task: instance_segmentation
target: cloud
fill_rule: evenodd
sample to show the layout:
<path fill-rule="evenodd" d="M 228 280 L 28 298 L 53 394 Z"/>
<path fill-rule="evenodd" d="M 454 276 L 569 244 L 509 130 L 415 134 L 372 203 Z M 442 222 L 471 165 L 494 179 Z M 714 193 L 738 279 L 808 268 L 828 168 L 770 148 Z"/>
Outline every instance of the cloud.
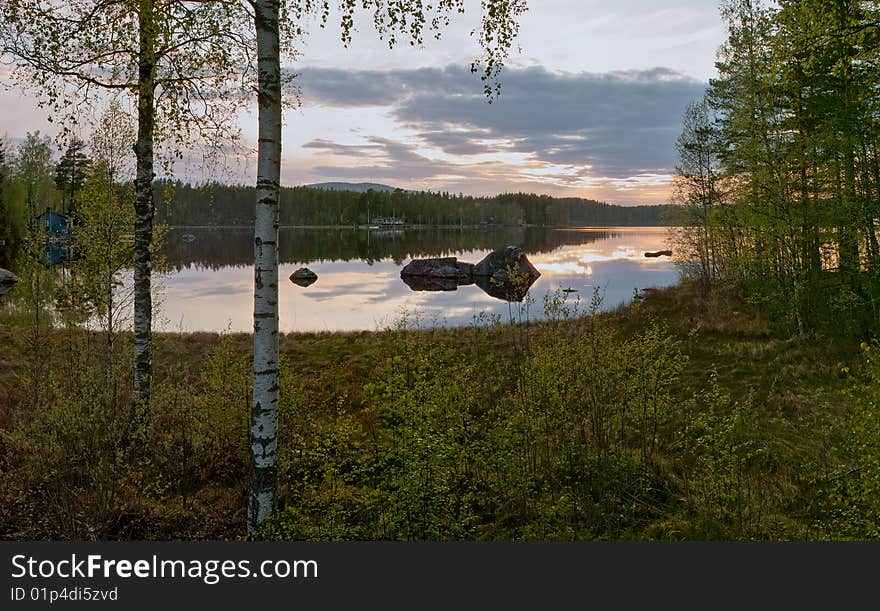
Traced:
<path fill-rule="evenodd" d="M 310 149 L 314 149 L 326 153 L 342 155 L 348 157 L 366 158 L 375 157 L 383 152 L 383 148 L 381 144 L 361 145 L 353 145 L 341 144 L 325 139 L 317 139 L 303 145 L 303 148 Z"/>
<path fill-rule="evenodd" d="M 507 69 L 502 75 L 503 95 L 490 105 L 483 96 L 480 80 L 464 66 L 389 71 L 347 71 L 329 68 L 305 68 L 299 76 L 305 103 L 343 108 L 383 106 L 400 127 L 413 133 L 414 143 L 459 158 L 514 154 L 539 165 L 559 168 L 562 175 L 572 182 L 585 177 L 617 179 L 670 174 L 675 166 L 674 146 L 686 105 L 702 95 L 706 84 L 668 68 L 597 73 L 557 73 L 542 67 Z M 417 158 L 410 147 L 394 151 L 392 142 L 373 140 L 371 146 L 345 148 L 354 156 L 374 156 L 378 146 L 411 172 L 413 163 L 421 167 L 425 157 Z M 306 146 L 333 152 L 328 142 L 315 142 Z"/>
<path fill-rule="evenodd" d="M 302 88 L 303 100 L 306 104 L 321 104 L 343 108 L 374 106 L 390 106 L 399 103 L 406 97 L 439 88 L 448 94 L 466 94 L 480 93 L 482 89 L 479 79 L 464 68 L 457 66 L 448 66 L 444 68 L 403 69 L 391 71 L 371 70 L 347 70 L 336 68 L 317 68 L 307 67 L 298 71 L 297 84 Z"/>
<path fill-rule="evenodd" d="M 437 181 L 439 185 L 429 185 L 432 189 L 449 182 L 450 177 L 458 180 L 475 179 L 486 180 L 492 178 L 495 173 L 503 180 L 509 173 L 509 168 L 503 164 L 489 162 L 467 163 L 455 163 L 426 156 L 418 152 L 417 145 L 382 137 L 372 136 L 366 138 L 366 144 L 341 144 L 324 140 L 317 140 L 307 143 L 305 147 L 323 153 L 337 155 L 342 159 L 371 157 L 370 162 L 366 163 L 359 161 L 357 165 L 318 165 L 310 169 L 312 173 L 322 178 L 338 178 L 378 180 L 413 182 L 428 182 Z"/>

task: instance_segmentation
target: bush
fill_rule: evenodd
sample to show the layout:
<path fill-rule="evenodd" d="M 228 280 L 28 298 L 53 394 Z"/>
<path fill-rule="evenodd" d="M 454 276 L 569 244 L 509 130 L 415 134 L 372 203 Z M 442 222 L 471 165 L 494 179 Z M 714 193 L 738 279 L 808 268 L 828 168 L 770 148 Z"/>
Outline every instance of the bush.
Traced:
<path fill-rule="evenodd" d="M 852 408 L 832 430 L 832 442 L 836 461 L 818 483 L 816 494 L 816 528 L 829 539 L 880 540 L 880 357 L 880 344 L 862 342 L 864 368 L 852 379 L 851 388 Z"/>

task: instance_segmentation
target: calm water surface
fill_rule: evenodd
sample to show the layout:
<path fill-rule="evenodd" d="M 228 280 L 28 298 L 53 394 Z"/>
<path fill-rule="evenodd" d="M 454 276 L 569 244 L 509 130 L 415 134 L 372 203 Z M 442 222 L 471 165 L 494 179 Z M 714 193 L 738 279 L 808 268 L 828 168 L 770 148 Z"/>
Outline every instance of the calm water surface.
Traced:
<path fill-rule="evenodd" d="M 577 229 L 510 228 L 485 230 L 413 229 L 394 231 L 339 229 L 281 229 L 280 324 L 282 331 L 371 330 L 393 324 L 403 312 L 418 313 L 427 324 L 465 325 L 481 312 L 498 314 L 507 321 L 511 305 L 486 294 L 478 286 L 464 286 L 450 292 L 413 292 L 400 278 L 400 269 L 414 258 L 455 256 L 462 261 L 476 263 L 492 250 L 518 244 L 542 274 L 529 293 L 536 303 L 529 308 L 530 318 L 541 318 L 543 296 L 558 289 L 575 289 L 582 300 L 588 302 L 596 286 L 602 291 L 605 310 L 630 301 L 635 289 L 670 286 L 678 280 L 677 270 L 669 258 L 645 259 L 644 251 L 666 249 L 666 228 Z M 167 237 L 166 255 L 173 271 L 163 277 L 157 329 L 171 331 L 250 331 L 252 327 L 252 231 L 248 229 L 175 229 Z M 292 272 L 305 265 L 318 274 L 320 280 L 306 289 L 287 280 Z"/>

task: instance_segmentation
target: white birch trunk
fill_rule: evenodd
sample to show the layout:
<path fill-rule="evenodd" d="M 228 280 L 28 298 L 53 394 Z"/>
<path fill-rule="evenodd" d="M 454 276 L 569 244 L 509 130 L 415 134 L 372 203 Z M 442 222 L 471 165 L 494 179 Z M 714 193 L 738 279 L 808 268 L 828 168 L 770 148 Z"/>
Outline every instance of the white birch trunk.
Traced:
<path fill-rule="evenodd" d="M 138 92 L 138 131 L 135 151 L 137 159 L 133 266 L 134 302 L 134 378 L 133 382 L 134 404 L 133 416 L 137 417 L 145 414 L 151 399 L 152 375 L 152 344 L 151 329 L 152 317 L 151 278 L 152 266 L 151 251 L 153 235 L 154 207 L 152 188 L 154 174 L 155 72 L 155 26 L 153 0 L 141 0 L 139 6 L 139 69 Z"/>
<path fill-rule="evenodd" d="M 258 58 L 258 93 L 259 131 L 255 221 L 254 265 L 254 319 L 253 396 L 251 430 L 251 474 L 248 501 L 248 536 L 254 538 L 259 527 L 267 518 L 272 509 L 276 485 L 277 411 L 279 396 L 278 291 L 278 222 L 280 191 L 281 145 L 281 90 L 279 12 L 279 0 L 254 0 Z"/>

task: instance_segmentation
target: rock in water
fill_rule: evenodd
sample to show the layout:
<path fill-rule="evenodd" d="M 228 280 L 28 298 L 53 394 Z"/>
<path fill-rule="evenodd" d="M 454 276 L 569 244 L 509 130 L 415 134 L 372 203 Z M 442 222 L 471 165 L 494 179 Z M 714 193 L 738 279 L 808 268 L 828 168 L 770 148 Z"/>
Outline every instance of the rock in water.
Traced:
<path fill-rule="evenodd" d="M 540 275 L 519 247 L 510 246 L 503 250 L 493 252 L 476 265 L 459 261 L 454 257 L 426 259 L 415 259 L 402 269 L 400 278 L 415 291 L 449 291 L 456 290 L 458 286 L 475 284 L 494 297 L 509 301 L 521 301 L 531 286 Z"/>
<path fill-rule="evenodd" d="M 673 254 L 673 250 L 661 250 L 663 251 L 650 252 L 646 252 L 644 256 L 648 258 L 656 258 L 665 256 L 670 258 Z"/>
<path fill-rule="evenodd" d="M 318 277 L 316 273 L 307 268 L 300 268 L 290 275 L 290 279 L 293 283 L 305 288 L 313 284 L 317 281 Z"/>
<path fill-rule="evenodd" d="M 542 275 L 530 262 L 521 248 L 514 246 L 509 246 L 504 249 L 491 252 L 481 261 L 474 266 L 474 276 L 481 277 L 496 277 L 500 281 L 513 281 L 520 279 L 527 284 L 532 283 Z"/>
<path fill-rule="evenodd" d="M 12 288 L 19 280 L 16 276 L 7 270 L 0 268 L 0 297 L 6 293 L 12 289 Z"/>
<path fill-rule="evenodd" d="M 0 286 L 11 286 L 17 283 L 20 280 L 12 273 L 7 270 L 0 268 Z"/>
<path fill-rule="evenodd" d="M 525 298 L 535 279 L 532 279 L 526 282 L 518 281 L 512 283 L 509 279 L 509 275 L 505 272 L 498 272 L 491 277 L 481 276 L 475 277 L 475 284 L 488 294 L 494 298 L 509 302 L 522 302 Z"/>
<path fill-rule="evenodd" d="M 403 281 L 414 291 L 424 291 L 441 292 L 456 291 L 459 285 L 457 278 L 422 276 L 402 276 Z"/>
<path fill-rule="evenodd" d="M 444 257 L 446 258 L 414 259 L 401 270 L 401 278 L 425 278 L 454 280 L 458 285 L 472 283 L 473 265 L 468 263 L 458 262 L 457 257 Z"/>

